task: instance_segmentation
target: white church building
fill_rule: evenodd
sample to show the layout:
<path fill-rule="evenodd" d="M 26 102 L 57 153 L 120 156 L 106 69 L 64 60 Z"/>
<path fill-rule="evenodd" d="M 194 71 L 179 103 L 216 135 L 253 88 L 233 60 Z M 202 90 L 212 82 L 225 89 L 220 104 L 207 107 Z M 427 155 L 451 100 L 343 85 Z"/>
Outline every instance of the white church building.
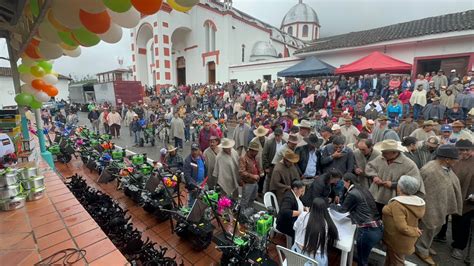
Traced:
<path fill-rule="evenodd" d="M 286 13 L 279 28 L 270 25 L 232 7 L 232 0 L 225 0 L 223 4 L 218 0 L 201 0 L 193 9 L 186 13 L 177 12 L 164 3 L 162 9 L 156 14 L 152 16 L 144 16 L 138 26 L 131 31 L 132 41 L 131 48 L 132 52 L 133 74 L 135 79 L 144 85 L 156 87 L 171 85 L 224 82 L 235 79 L 241 81 L 261 79 L 270 79 L 275 80 L 277 72 L 295 64 L 302 59 L 291 57 L 294 52 L 319 38 L 320 30 L 320 23 L 315 10 L 301 0 Z"/>

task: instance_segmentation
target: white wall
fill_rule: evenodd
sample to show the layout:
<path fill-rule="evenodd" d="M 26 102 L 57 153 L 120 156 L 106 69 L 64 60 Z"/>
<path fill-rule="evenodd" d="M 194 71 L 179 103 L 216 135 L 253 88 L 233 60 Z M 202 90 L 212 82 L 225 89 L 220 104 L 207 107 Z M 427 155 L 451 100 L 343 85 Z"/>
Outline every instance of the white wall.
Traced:
<path fill-rule="evenodd" d="M 107 101 L 113 105 L 115 105 L 115 92 L 113 82 L 108 82 L 106 83 L 94 84 L 94 89 L 96 102 L 98 103 L 102 103 L 106 101 Z"/>
<path fill-rule="evenodd" d="M 63 100 L 67 101 L 69 97 L 69 80 L 65 79 L 59 79 L 57 83 L 55 85 L 58 90 L 58 95 L 54 98 L 58 101 Z"/>
<path fill-rule="evenodd" d="M 229 68 L 229 79 L 236 79 L 239 81 L 254 81 L 258 79 L 263 79 L 263 75 L 271 75 L 272 80 L 277 80 L 277 73 L 302 61 L 298 58 L 288 58 L 286 59 L 281 59 L 265 61 L 261 61 L 253 63 L 248 64 L 234 65 Z"/>

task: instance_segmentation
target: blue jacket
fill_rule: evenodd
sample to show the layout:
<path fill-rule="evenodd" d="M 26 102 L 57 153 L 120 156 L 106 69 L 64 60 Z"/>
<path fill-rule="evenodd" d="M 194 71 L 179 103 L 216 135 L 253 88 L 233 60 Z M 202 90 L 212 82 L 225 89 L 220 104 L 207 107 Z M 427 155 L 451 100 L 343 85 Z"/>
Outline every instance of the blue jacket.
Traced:
<path fill-rule="evenodd" d="M 388 105 L 387 110 L 387 117 L 391 117 L 390 114 L 390 113 L 394 113 L 398 114 L 398 117 L 401 118 L 403 113 L 403 109 L 402 105 L 398 103 L 398 104 L 394 106 L 391 104 Z"/>
<path fill-rule="evenodd" d="M 197 160 L 194 159 L 191 154 L 185 159 L 185 161 L 183 166 L 183 170 L 186 183 L 189 188 L 190 183 L 196 186 L 198 185 L 196 180 L 198 175 L 198 166 Z M 204 164 L 205 168 L 205 173 L 204 177 L 208 176 L 207 175 L 207 168 Z M 204 157 L 200 156 L 203 161 L 204 163 Z"/>

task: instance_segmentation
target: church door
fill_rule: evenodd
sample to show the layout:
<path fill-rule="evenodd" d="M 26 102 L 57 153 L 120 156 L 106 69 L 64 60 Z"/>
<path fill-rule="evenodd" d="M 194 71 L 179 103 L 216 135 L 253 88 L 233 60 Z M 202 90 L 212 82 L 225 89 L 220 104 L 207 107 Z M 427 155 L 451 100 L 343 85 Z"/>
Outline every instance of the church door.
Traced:
<path fill-rule="evenodd" d="M 179 57 L 176 64 L 177 66 L 177 82 L 178 86 L 181 85 L 187 85 L 186 80 L 186 62 L 184 57 Z"/>
<path fill-rule="evenodd" d="M 216 82 L 216 67 L 215 62 L 211 61 L 213 62 L 208 62 L 207 67 L 208 65 L 208 83 L 213 84 L 217 83 Z"/>

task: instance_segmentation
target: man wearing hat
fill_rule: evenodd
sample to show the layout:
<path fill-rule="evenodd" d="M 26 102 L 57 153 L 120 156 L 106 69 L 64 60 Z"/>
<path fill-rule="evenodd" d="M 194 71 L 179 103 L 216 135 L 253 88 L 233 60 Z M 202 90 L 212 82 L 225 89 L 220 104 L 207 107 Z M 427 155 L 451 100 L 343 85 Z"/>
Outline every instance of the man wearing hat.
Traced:
<path fill-rule="evenodd" d="M 370 187 L 370 191 L 374 197 L 379 211 L 381 213 L 383 207 L 388 203 L 390 199 L 396 196 L 397 180 L 403 175 L 411 176 L 421 180 L 418 168 L 415 163 L 403 154 L 405 150 L 396 140 L 384 140 L 380 145 L 380 150 L 382 154 L 367 164 L 365 171 L 366 175 L 370 177 L 372 180 Z M 425 192 L 423 186 L 420 189 L 421 192 Z"/>
<path fill-rule="evenodd" d="M 287 190 L 291 189 L 291 183 L 295 180 L 299 179 L 300 177 L 298 169 L 295 164 L 299 162 L 299 156 L 290 149 L 286 149 L 283 155 L 281 160 L 276 163 L 272 173 L 272 176 L 270 186 L 270 191 L 275 194 L 279 203 L 280 203 L 282 199 L 284 194 Z"/>
<path fill-rule="evenodd" d="M 191 144 L 191 152 L 189 156 L 185 160 L 183 168 L 183 171 L 186 182 L 186 187 L 188 191 L 188 207 L 190 208 L 193 206 L 194 202 L 199 194 L 197 187 L 201 186 L 207 174 L 207 170 L 205 165 L 205 161 L 201 153 L 199 145 L 196 143 Z"/>
<path fill-rule="evenodd" d="M 345 137 L 345 145 L 351 144 L 356 142 L 356 136 L 358 136 L 360 132 L 353 124 L 352 121 L 352 119 L 349 115 L 349 117 L 344 118 L 344 124 L 341 128 L 341 135 Z"/>
<path fill-rule="evenodd" d="M 462 93 L 464 89 L 462 84 L 460 82 L 459 78 L 455 77 L 454 79 L 453 77 L 452 83 L 453 84 L 449 85 L 448 89 L 451 89 L 453 93 L 454 97 L 455 96 L 460 93 Z"/>
<path fill-rule="evenodd" d="M 231 139 L 223 138 L 219 146 L 223 149 L 217 154 L 216 158 L 215 167 L 213 172 L 213 176 L 217 177 L 217 182 L 227 196 L 231 197 L 234 199 L 238 198 L 238 189 L 240 179 L 239 174 L 239 156 L 237 152 L 234 148 L 235 142 Z"/>
<path fill-rule="evenodd" d="M 440 69 L 437 73 L 437 75 L 433 76 L 431 81 L 434 83 L 434 87 L 435 87 L 437 91 L 440 91 L 441 86 L 448 86 L 448 80 L 446 76 L 444 75 L 444 71 Z"/>
<path fill-rule="evenodd" d="M 322 172 L 326 172 L 330 169 L 334 168 L 338 170 L 343 174 L 353 172 L 354 168 L 354 158 L 352 150 L 346 147 L 344 143 L 344 138 L 341 136 L 335 136 L 331 144 L 326 145 L 321 152 L 321 158 Z"/>
<path fill-rule="evenodd" d="M 376 143 L 389 139 L 391 139 L 396 141 L 400 141 L 398 134 L 392 129 L 388 127 L 388 117 L 384 115 L 380 115 L 378 119 L 379 126 L 378 124 L 373 131 L 372 138 L 375 144 Z"/>
<path fill-rule="evenodd" d="M 276 154 L 285 146 L 286 142 L 283 138 L 283 130 L 280 128 L 276 128 L 273 133 L 273 138 L 268 138 L 265 143 L 263 147 L 262 156 L 262 166 L 264 170 L 265 174 L 265 178 L 263 188 L 263 193 L 269 191 L 270 181 L 274 165 L 272 161 Z"/>
<path fill-rule="evenodd" d="M 296 151 L 295 150 L 299 141 L 298 135 L 296 134 L 290 134 L 288 138 L 287 143 L 277 152 L 272 160 L 272 164 L 275 165 L 284 158 L 283 157 L 283 156 L 287 149 L 294 151 Z"/>
<path fill-rule="evenodd" d="M 439 138 L 435 136 L 431 136 L 425 141 L 423 141 L 421 147 L 417 149 L 415 153 L 417 158 L 416 162 L 419 169 L 420 169 L 430 161 L 435 159 L 436 153 L 436 149 L 440 146 L 440 142 Z"/>
<path fill-rule="evenodd" d="M 415 254 L 427 264 L 432 265 L 436 264 L 430 254 L 430 251 L 434 237 L 441 229 L 445 221 L 446 216 L 454 214 L 462 215 L 463 201 L 460 183 L 458 178 L 452 169 L 459 157 L 458 150 L 452 145 L 441 145 L 436 152 L 436 159 L 426 164 L 421 170 L 421 174 L 426 191 L 424 199 L 426 203 L 426 212 L 420 224 L 420 228 L 422 233 L 416 244 L 416 250 Z"/>
<path fill-rule="evenodd" d="M 358 178 L 358 182 L 363 188 L 369 189 L 371 182 L 371 178 L 365 174 L 365 169 L 367 164 L 375 159 L 382 154 L 381 152 L 373 149 L 374 144 L 372 140 L 367 138 L 363 138 L 358 141 L 356 145 L 356 149 L 354 149 L 354 155 L 355 163 L 356 167 L 354 171 Z"/>
<path fill-rule="evenodd" d="M 428 120 L 423 122 L 422 127 L 417 129 L 410 134 L 410 136 L 414 137 L 419 141 L 424 141 L 428 139 L 428 138 L 432 136 L 436 136 L 436 134 L 433 129 L 436 124 L 431 120 Z"/>
<path fill-rule="evenodd" d="M 377 119 L 380 113 L 381 112 L 376 109 L 376 105 L 373 103 L 371 103 L 367 106 L 369 106 L 365 113 L 365 117 L 368 119 L 375 120 Z"/>
<path fill-rule="evenodd" d="M 218 136 L 214 135 L 212 135 L 209 140 L 209 147 L 204 151 L 203 155 L 205 159 L 205 163 L 208 170 L 208 181 L 207 183 L 210 188 L 216 187 L 217 183 L 217 177 L 213 175 L 214 171 L 214 168 L 217 154 L 221 151 L 221 148 L 217 145 L 219 145 L 219 140 Z"/>
<path fill-rule="evenodd" d="M 425 107 L 427 103 L 427 99 L 426 92 L 424 88 L 423 84 L 418 84 L 418 85 L 414 87 L 416 88 L 413 92 L 411 96 L 409 101 L 411 106 L 413 106 L 414 120 L 417 121 L 422 113 L 423 108 Z"/>
<path fill-rule="evenodd" d="M 200 131 L 199 133 L 198 140 L 200 147 L 201 151 L 202 151 L 206 150 L 209 146 L 209 143 L 211 136 L 218 136 L 218 135 L 217 131 L 213 128 L 212 129 L 211 124 L 209 120 L 207 118 L 204 122 L 203 127 Z"/>
<path fill-rule="evenodd" d="M 251 130 L 249 126 L 245 121 L 245 115 L 241 115 L 238 120 L 238 124 L 233 133 L 232 140 L 234 140 L 236 149 L 240 157 L 247 149 L 250 139 L 249 140 L 250 130 Z"/>
<path fill-rule="evenodd" d="M 269 130 L 270 129 L 263 127 L 265 126 L 260 125 L 259 127 L 252 131 L 255 136 L 250 142 L 249 146 L 253 143 L 257 144 L 259 148 L 257 155 L 257 161 L 259 164 L 259 168 L 263 169 L 263 165 L 262 156 L 264 146 L 267 139 L 266 135 L 268 134 Z M 259 187 L 257 192 L 262 193 L 263 189 L 264 178 L 259 179 L 258 187 Z M 265 172 L 262 170 L 262 176 Z"/>
<path fill-rule="evenodd" d="M 167 150 L 167 154 L 165 158 L 165 162 L 167 166 L 167 167 L 176 169 L 183 170 L 183 166 L 184 164 L 183 159 L 177 152 L 177 148 L 172 145 L 168 145 Z"/>
<path fill-rule="evenodd" d="M 440 120 L 444 120 L 444 116 L 446 111 L 446 106 L 440 104 L 440 97 L 437 96 L 432 98 L 432 102 L 428 104 L 423 108 L 422 112 L 424 120 L 428 120 L 432 119 L 436 117 Z"/>
<path fill-rule="evenodd" d="M 440 127 L 440 129 L 441 135 L 439 136 L 440 142 L 440 144 L 453 144 L 456 142 L 451 138 L 452 130 L 452 126 L 448 124 L 445 124 Z"/>
<path fill-rule="evenodd" d="M 256 142 L 252 142 L 249 144 L 249 148 L 245 155 L 241 156 L 239 160 L 239 172 L 242 189 L 241 208 L 244 210 L 249 207 L 253 207 L 253 203 L 257 196 L 258 190 L 258 183 L 264 173 L 261 167 L 261 163 L 258 161 L 257 154 L 260 153 L 261 149 L 260 145 Z"/>
<path fill-rule="evenodd" d="M 453 131 L 451 135 L 451 138 L 455 141 L 462 139 L 466 139 L 472 142 L 474 142 L 474 137 L 472 133 L 472 132 L 469 131 L 464 129 L 464 125 L 463 122 L 459 121 L 455 121 L 451 124 L 452 126 Z"/>
<path fill-rule="evenodd" d="M 308 137 L 310 135 L 312 128 L 312 124 L 307 120 L 302 120 L 298 126 L 299 128 L 298 137 L 299 141 L 297 145 L 297 147 L 300 147 L 306 144 L 305 140 L 304 139 Z"/>
<path fill-rule="evenodd" d="M 298 154 L 300 159 L 297 165 L 300 171 L 302 177 L 308 180 L 312 180 L 321 173 L 322 168 L 320 163 L 321 155 L 319 149 L 322 143 L 322 139 L 319 139 L 316 134 L 313 133 L 303 140 L 307 144 L 296 148 L 295 153 Z M 310 181 L 306 182 L 310 184 Z"/>
<path fill-rule="evenodd" d="M 474 173 L 473 169 L 474 161 L 474 146 L 472 142 L 468 140 L 459 140 L 455 146 L 459 152 L 459 160 L 454 164 L 452 168 L 459 180 L 463 199 L 462 215 L 452 215 L 452 232 L 453 242 L 451 245 L 453 248 L 451 255 L 453 257 L 460 260 L 464 258 L 463 250 L 466 248 L 471 227 L 471 220 L 474 219 L 474 198 L 468 199 L 470 195 L 474 195 Z"/>
<path fill-rule="evenodd" d="M 418 128 L 418 124 L 413 121 L 413 117 L 409 115 L 410 116 L 406 116 L 403 122 L 401 122 L 399 127 L 398 134 L 400 138 L 401 139 L 402 139 L 408 136 L 414 131 Z"/>

